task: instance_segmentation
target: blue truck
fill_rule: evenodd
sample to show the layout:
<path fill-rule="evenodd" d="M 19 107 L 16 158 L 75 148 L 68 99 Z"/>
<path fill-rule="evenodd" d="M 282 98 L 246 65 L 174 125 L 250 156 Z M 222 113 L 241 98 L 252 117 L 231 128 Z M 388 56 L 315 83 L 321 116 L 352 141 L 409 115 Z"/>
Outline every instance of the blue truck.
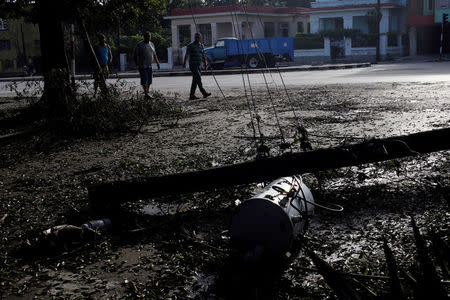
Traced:
<path fill-rule="evenodd" d="M 219 38 L 213 47 L 205 49 L 205 53 L 211 67 L 215 69 L 221 69 L 225 67 L 238 66 L 246 66 L 250 68 L 266 67 L 273 67 L 277 61 L 294 61 L 293 38 L 269 38 L 259 39 L 239 40 L 235 38 Z"/>

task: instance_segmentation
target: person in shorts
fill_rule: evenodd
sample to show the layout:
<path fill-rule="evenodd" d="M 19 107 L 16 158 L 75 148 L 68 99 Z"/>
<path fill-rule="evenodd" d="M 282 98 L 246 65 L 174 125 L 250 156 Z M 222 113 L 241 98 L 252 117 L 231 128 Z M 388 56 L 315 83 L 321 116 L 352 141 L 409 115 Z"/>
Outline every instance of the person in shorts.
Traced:
<path fill-rule="evenodd" d="M 106 79 L 109 77 L 109 71 L 108 64 L 110 64 L 112 60 L 112 53 L 110 47 L 106 42 L 106 37 L 102 34 L 98 34 L 98 43 L 94 47 L 95 54 L 101 70 L 96 69 L 94 73 L 94 94 L 96 96 L 99 85 L 103 79 L 107 80 Z M 102 80 L 101 75 L 104 75 Z"/>
<path fill-rule="evenodd" d="M 134 59 L 135 63 L 139 70 L 141 84 L 143 87 L 145 96 L 148 97 L 149 95 L 149 89 L 152 82 L 152 66 L 153 60 L 155 61 L 159 71 L 160 69 L 160 64 L 158 58 L 156 54 L 154 45 L 151 41 L 151 33 L 147 31 L 144 34 L 144 40 L 139 42 L 136 46 L 134 53 Z"/>

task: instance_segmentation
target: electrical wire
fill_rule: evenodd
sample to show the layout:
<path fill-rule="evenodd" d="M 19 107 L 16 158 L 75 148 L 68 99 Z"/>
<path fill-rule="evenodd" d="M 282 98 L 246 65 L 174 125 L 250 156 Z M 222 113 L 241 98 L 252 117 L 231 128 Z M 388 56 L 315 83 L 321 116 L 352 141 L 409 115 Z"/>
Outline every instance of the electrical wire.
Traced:
<path fill-rule="evenodd" d="M 254 112 L 251 107 L 250 102 L 247 91 L 245 79 L 243 71 L 242 64 L 240 64 L 242 79 L 244 89 L 245 93 L 246 103 L 247 104 L 251 120 L 252 129 L 253 133 L 253 137 L 256 149 L 258 149 L 258 143 L 256 137 L 256 132 L 255 123 L 253 119 L 253 113 L 255 113 L 257 117 L 255 117 L 260 137 L 260 143 L 262 144 L 264 143 L 263 136 L 260 125 L 258 116 L 256 111 Z M 236 35 L 236 32 L 240 37 L 240 33 L 236 30 L 232 11 L 231 13 L 231 17 L 233 29 Z M 253 103 L 254 108 L 255 107 L 254 103 L 253 94 L 251 93 L 251 99 Z M 239 43 L 241 47 L 243 53 L 242 43 Z M 249 86 L 251 90 L 251 88 L 250 81 L 249 82 Z M 247 70 L 247 76 L 248 74 L 248 68 Z"/>
<path fill-rule="evenodd" d="M 281 136 L 281 140 L 282 144 L 286 144 L 286 142 L 282 128 L 280 124 L 279 116 L 278 115 L 274 102 L 271 91 L 269 87 L 265 73 L 261 68 L 263 77 L 269 97 L 271 104 L 276 120 Z M 256 41 L 254 37 L 253 31 L 249 25 L 249 17 L 244 5 L 242 7 L 247 20 L 247 25 L 250 31 L 251 36 L 254 43 L 256 44 Z M 258 47 L 256 47 L 256 52 L 260 51 Z"/>

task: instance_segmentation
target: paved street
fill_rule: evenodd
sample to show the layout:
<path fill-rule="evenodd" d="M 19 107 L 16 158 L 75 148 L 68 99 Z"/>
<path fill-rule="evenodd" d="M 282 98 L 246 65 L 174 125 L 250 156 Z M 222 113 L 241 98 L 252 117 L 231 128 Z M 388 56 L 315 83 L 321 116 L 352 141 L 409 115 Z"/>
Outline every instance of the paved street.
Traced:
<path fill-rule="evenodd" d="M 291 87 L 302 85 L 321 85 L 340 84 L 363 83 L 392 82 L 435 82 L 450 81 L 450 62 L 431 62 L 429 63 L 410 63 L 373 65 L 372 67 L 367 68 L 336 70 L 297 72 L 282 73 L 283 78 L 286 86 Z M 178 91 L 184 87 L 187 94 L 190 82 L 190 78 L 182 77 L 174 78 L 155 78 L 154 83 L 154 88 L 167 90 Z M 221 75 L 215 77 L 223 89 L 234 89 L 242 87 L 242 75 Z M 250 76 L 252 87 L 264 88 L 265 84 L 262 74 L 252 74 Z M 281 84 L 280 76 L 276 72 L 271 75 L 266 75 L 267 81 L 273 85 L 274 80 L 278 86 Z M 205 76 L 204 81 L 205 87 L 213 88 L 217 87 L 212 76 Z"/>
<path fill-rule="evenodd" d="M 363 83 L 392 82 L 435 82 L 450 81 L 450 62 L 447 61 L 443 62 L 423 62 L 386 64 L 374 65 L 368 68 L 336 70 L 292 72 L 288 72 L 282 73 L 285 84 L 289 87 L 305 85 L 321 85 Z M 183 95 L 188 93 L 191 79 L 190 76 L 176 76 L 172 77 L 158 77 L 154 78 L 153 88 L 165 92 L 177 92 Z M 218 75 L 216 78 L 221 87 L 226 90 L 240 90 L 242 87 L 242 76 L 238 74 L 233 75 Z M 250 74 L 251 85 L 255 88 L 265 88 L 264 78 L 262 74 Z M 217 86 L 212 76 L 205 75 L 203 78 L 205 88 L 209 90 L 217 90 Z M 276 73 L 272 73 L 272 75 L 266 74 L 267 82 L 272 86 L 281 84 L 280 76 Z M 7 82 L 0 82 L 0 96 L 15 96 L 7 86 L 11 84 Z M 134 87 L 139 86 L 139 78 L 133 78 L 131 79 L 123 79 L 129 87 Z M 26 88 L 26 83 L 18 83 L 18 90 Z"/>

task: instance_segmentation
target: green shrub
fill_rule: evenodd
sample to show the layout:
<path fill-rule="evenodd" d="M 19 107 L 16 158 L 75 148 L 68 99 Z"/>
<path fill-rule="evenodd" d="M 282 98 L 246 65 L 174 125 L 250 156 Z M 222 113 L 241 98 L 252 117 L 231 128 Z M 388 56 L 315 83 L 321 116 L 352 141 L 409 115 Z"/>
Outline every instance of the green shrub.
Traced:
<path fill-rule="evenodd" d="M 120 39 L 120 53 L 125 53 L 132 56 L 135 48 L 137 44 L 138 43 L 143 40 L 143 36 L 139 34 L 135 34 L 137 35 L 127 36 L 121 36 Z"/>
<path fill-rule="evenodd" d="M 356 48 L 363 47 L 376 47 L 377 41 L 377 34 L 365 34 L 361 33 L 352 37 L 352 47 Z"/>
<path fill-rule="evenodd" d="M 151 40 L 155 46 L 155 49 L 159 60 L 167 60 L 167 49 L 170 45 L 169 40 L 166 33 L 164 31 L 161 33 L 152 33 Z M 143 41 L 143 36 L 139 34 L 129 36 L 121 36 L 120 41 L 120 53 L 126 53 L 129 58 L 133 57 L 134 50 L 138 42 Z"/>
<path fill-rule="evenodd" d="M 297 33 L 294 39 L 294 49 L 320 49 L 324 48 L 324 41 L 322 36 L 317 34 L 309 34 Z"/>
<path fill-rule="evenodd" d="M 325 37 L 336 40 L 341 40 L 345 38 L 345 37 L 350 38 L 354 38 L 352 37 L 360 35 L 362 34 L 361 30 L 357 29 L 335 29 L 331 30 L 321 30 L 319 34 L 323 37 Z"/>

